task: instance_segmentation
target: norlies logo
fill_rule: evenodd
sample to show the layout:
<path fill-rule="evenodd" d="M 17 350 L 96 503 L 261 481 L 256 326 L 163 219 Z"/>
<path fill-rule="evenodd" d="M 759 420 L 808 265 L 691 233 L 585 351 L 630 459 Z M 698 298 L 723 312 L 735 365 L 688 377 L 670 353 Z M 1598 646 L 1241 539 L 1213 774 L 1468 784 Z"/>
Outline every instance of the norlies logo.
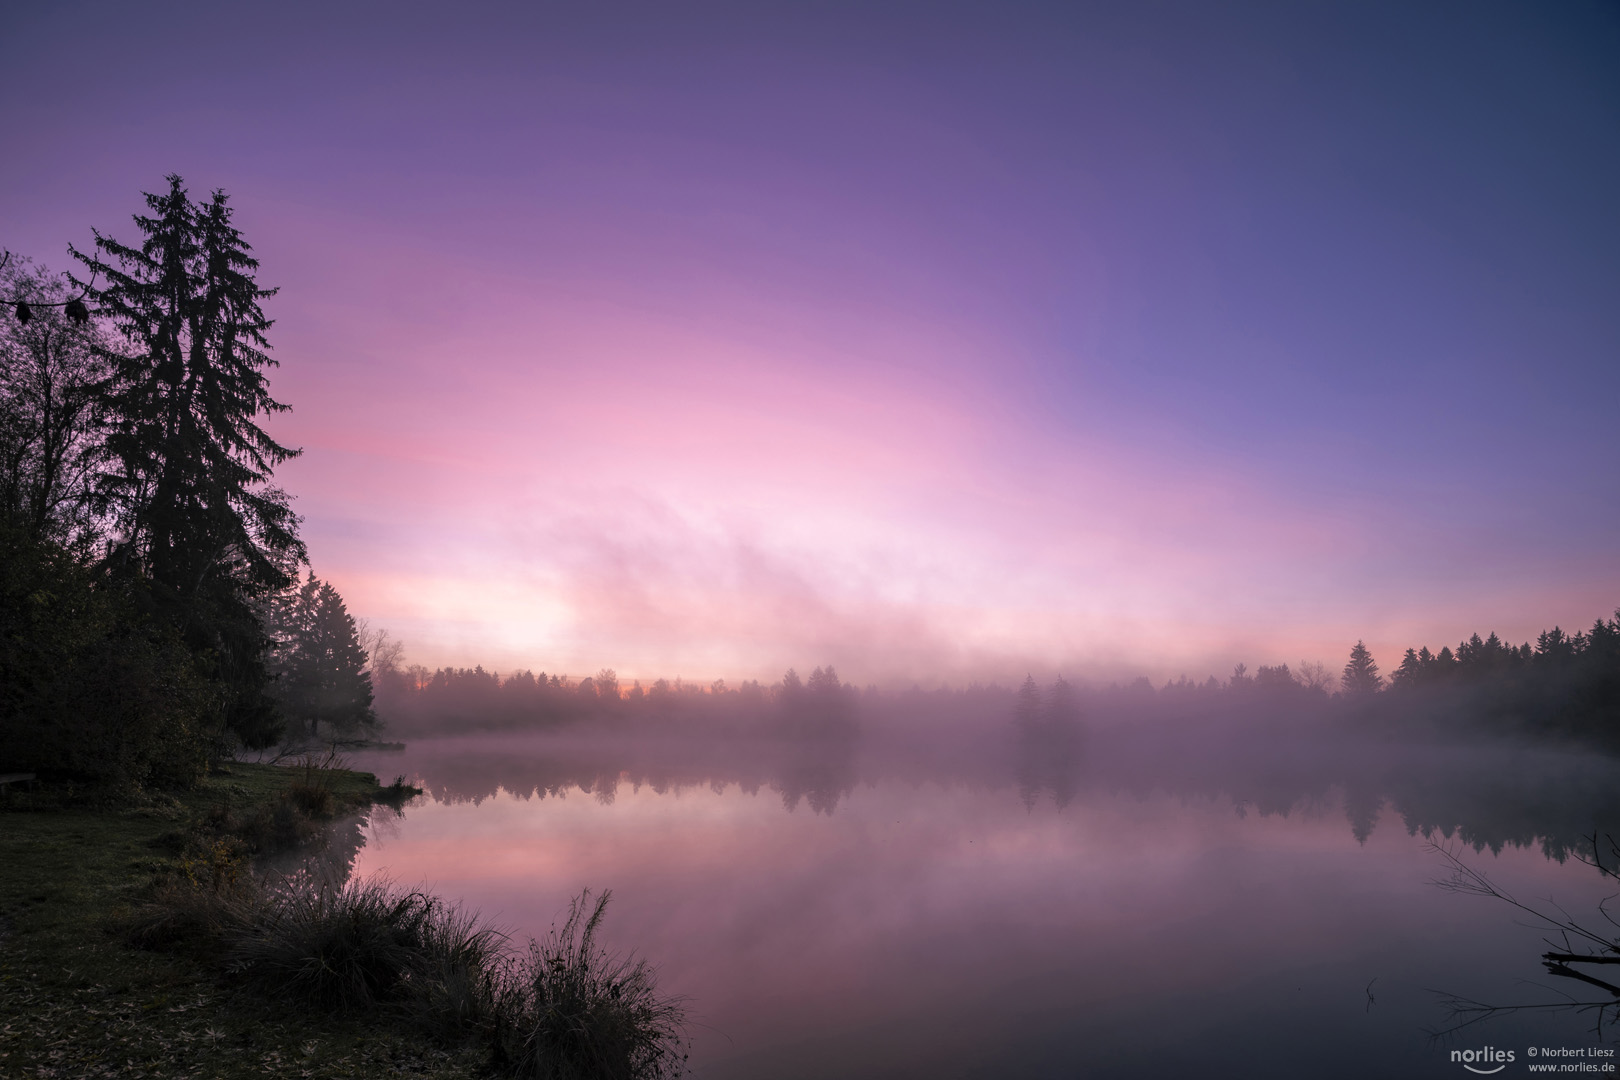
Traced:
<path fill-rule="evenodd" d="M 1451 1062 L 1460 1063 L 1469 1071 L 1481 1075 L 1491 1075 L 1502 1071 L 1510 1063 L 1516 1059 L 1512 1050 L 1501 1050 L 1487 1046 L 1481 1049 L 1457 1050 L 1451 1051 Z M 1495 1067 L 1477 1067 L 1475 1066 L 1494 1066 Z"/>

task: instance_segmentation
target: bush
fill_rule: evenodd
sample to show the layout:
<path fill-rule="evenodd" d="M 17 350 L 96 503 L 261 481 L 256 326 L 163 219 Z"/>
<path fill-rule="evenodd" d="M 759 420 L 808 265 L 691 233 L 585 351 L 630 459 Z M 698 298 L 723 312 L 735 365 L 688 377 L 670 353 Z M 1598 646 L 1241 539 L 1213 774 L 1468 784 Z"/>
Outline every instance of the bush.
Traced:
<path fill-rule="evenodd" d="M 397 894 L 383 879 L 352 881 L 342 887 L 298 877 L 283 884 L 273 896 L 266 919 L 236 938 L 230 968 L 278 993 L 289 993 L 316 1006 L 346 1011 L 367 1008 L 398 998 L 414 967 L 420 962 L 424 925 L 432 913 L 432 900 L 420 892 Z"/>
<path fill-rule="evenodd" d="M 594 941 L 612 892 L 604 892 L 592 905 L 588 890 L 571 903 L 569 916 L 560 930 L 554 926 L 545 939 L 531 942 L 527 957 L 506 963 L 496 984 L 496 1025 L 493 1037 L 496 1066 L 515 1076 L 537 1080 L 645 1080 L 680 1076 L 685 1070 L 684 1009 L 680 1000 L 658 997 L 653 971 L 645 961 L 606 954 Z"/>

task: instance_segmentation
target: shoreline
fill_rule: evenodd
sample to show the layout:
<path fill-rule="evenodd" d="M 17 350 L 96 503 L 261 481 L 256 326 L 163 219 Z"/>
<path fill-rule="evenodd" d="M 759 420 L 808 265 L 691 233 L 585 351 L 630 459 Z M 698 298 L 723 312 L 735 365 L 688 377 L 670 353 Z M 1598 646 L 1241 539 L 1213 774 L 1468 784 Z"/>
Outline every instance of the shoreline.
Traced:
<path fill-rule="evenodd" d="M 485 1053 L 436 1045 L 412 1026 L 389 1014 L 322 1012 L 236 984 L 221 974 L 218 960 L 186 947 L 140 948 L 125 941 L 129 920 L 159 881 L 184 876 L 187 838 L 209 834 L 208 821 L 226 811 L 240 821 L 253 820 L 289 796 L 307 769 L 233 762 L 211 773 L 192 791 L 120 798 L 67 785 L 48 785 L 0 799 L 0 859 L 9 871 L 0 878 L 0 1074 L 63 1077 L 353 1077 L 413 1075 L 448 1080 L 487 1075 Z M 329 769 L 320 771 L 333 800 L 323 826 L 390 799 L 371 773 Z"/>

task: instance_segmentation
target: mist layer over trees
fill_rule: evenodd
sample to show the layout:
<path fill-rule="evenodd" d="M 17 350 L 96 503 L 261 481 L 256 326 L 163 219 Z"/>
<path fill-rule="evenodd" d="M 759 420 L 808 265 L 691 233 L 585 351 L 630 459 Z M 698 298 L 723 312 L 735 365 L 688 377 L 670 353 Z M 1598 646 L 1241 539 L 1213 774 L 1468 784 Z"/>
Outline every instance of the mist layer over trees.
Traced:
<path fill-rule="evenodd" d="M 411 736 L 489 730 L 550 730 L 575 725 L 603 729 L 787 736 L 846 736 L 873 727 L 926 735 L 967 727 L 1006 728 L 1059 738 L 1078 727 L 1185 722 L 1225 728 L 1270 724 L 1349 729 L 1382 735 L 1480 734 L 1569 739 L 1620 749 L 1620 613 L 1611 620 L 1597 619 L 1591 629 L 1571 636 L 1557 627 L 1539 635 L 1535 645 L 1504 646 L 1496 634 L 1471 636 L 1454 650 L 1411 649 L 1388 679 L 1369 650 L 1358 640 L 1336 675 L 1319 663 L 1261 665 L 1253 672 L 1239 663 L 1227 679 L 1180 677 L 1156 687 L 1147 678 L 1101 686 L 1057 681 L 1043 688 L 1030 676 L 1016 689 L 993 684 L 926 691 L 883 692 L 842 682 L 831 666 L 815 668 L 806 681 L 791 669 L 774 684 L 658 680 L 625 684 L 612 668 L 581 678 L 522 669 L 504 676 L 481 667 L 435 669 L 405 664 L 402 644 L 377 631 L 370 642 L 379 713 L 394 731 Z"/>

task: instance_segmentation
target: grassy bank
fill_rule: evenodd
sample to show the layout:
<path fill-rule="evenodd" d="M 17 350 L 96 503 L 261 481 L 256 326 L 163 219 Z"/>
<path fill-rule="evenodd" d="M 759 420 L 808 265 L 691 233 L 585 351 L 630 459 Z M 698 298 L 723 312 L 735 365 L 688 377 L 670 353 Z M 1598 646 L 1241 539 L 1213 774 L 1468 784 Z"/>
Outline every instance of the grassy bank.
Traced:
<path fill-rule="evenodd" d="M 250 861 L 314 839 L 312 820 L 340 820 L 388 795 L 368 773 L 235 764 L 186 793 L 138 798 L 113 798 L 56 787 L 0 795 L 0 1041 L 0 1077 L 469 1077 L 481 1074 L 486 1055 L 474 1049 L 448 1049 L 430 1041 L 418 1028 L 386 1011 L 352 1012 L 325 1011 L 222 975 L 217 959 L 177 941 L 164 948 L 139 948 L 129 943 L 131 923 L 148 907 L 160 883 L 200 880 L 242 871 Z"/>

